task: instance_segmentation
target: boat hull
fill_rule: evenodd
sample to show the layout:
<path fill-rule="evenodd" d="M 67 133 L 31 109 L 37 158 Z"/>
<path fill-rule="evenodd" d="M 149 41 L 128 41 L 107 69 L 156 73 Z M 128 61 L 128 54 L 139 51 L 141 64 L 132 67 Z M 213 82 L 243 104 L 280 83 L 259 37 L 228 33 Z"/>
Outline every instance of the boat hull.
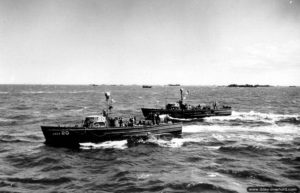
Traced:
<path fill-rule="evenodd" d="M 198 109 L 188 110 L 176 109 L 172 110 L 164 109 L 144 108 L 142 108 L 142 112 L 144 116 L 144 117 L 148 118 L 151 113 L 154 114 L 167 114 L 174 118 L 191 119 L 199 119 L 212 116 L 228 116 L 232 114 L 232 112 L 231 108 L 217 109 L 213 110 L 213 109 L 208 110 Z"/>
<path fill-rule="evenodd" d="M 159 125 L 140 126 L 128 127 L 119 127 L 109 128 L 105 127 L 99 128 L 70 127 L 52 126 L 41 126 L 41 128 L 46 140 L 44 143 L 57 146 L 79 146 L 79 143 L 90 142 L 98 143 L 99 142 L 121 140 L 135 138 L 146 138 L 150 135 L 170 134 L 177 135 L 181 135 L 182 131 L 182 124 L 161 124 Z"/>

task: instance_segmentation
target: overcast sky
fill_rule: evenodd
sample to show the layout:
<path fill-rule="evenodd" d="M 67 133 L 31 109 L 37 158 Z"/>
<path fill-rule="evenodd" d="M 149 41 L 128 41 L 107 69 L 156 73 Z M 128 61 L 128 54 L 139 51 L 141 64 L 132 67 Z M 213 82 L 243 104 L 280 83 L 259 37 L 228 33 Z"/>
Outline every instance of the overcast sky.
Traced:
<path fill-rule="evenodd" d="M 300 0 L 79 0 L 17 0 L 0 0 L 0 83 L 64 84 L 161 84 L 178 83 L 188 85 L 224 85 L 232 83 L 245 84 L 300 85 Z"/>

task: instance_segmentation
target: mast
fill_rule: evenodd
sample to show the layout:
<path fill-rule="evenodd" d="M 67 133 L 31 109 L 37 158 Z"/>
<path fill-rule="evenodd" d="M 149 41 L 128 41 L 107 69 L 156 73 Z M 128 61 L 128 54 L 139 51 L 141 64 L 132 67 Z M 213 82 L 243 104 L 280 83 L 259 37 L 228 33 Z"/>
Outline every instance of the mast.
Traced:
<path fill-rule="evenodd" d="M 180 101 L 183 102 L 183 88 L 180 88 L 180 91 L 181 97 Z"/>
<path fill-rule="evenodd" d="M 180 109 L 183 109 L 183 88 L 180 88 L 180 92 L 181 98 L 179 102 Z"/>
<path fill-rule="evenodd" d="M 106 102 L 107 110 L 106 108 L 107 111 L 105 116 L 109 116 L 108 115 L 113 107 L 112 106 L 110 100 L 110 92 L 105 92 Z"/>

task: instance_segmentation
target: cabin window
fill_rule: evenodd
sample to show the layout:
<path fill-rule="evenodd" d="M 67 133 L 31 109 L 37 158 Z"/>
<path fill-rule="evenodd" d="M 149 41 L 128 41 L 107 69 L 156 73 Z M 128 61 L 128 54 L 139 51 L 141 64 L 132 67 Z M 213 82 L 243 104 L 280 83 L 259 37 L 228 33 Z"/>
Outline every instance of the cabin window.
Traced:
<path fill-rule="evenodd" d="M 104 127 L 105 125 L 105 123 L 103 122 L 98 122 L 94 123 L 94 126 L 97 127 Z"/>

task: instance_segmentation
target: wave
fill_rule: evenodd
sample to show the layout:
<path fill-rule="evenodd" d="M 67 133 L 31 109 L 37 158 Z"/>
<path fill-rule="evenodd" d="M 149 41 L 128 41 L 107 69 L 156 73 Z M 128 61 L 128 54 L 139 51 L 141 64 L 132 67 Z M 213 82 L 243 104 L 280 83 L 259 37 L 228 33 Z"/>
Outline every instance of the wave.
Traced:
<path fill-rule="evenodd" d="M 300 177 L 299 170 L 295 171 L 296 170 L 288 170 L 283 173 L 285 174 L 282 174 L 282 176 L 288 178 L 292 180 L 300 180 Z"/>
<path fill-rule="evenodd" d="M 9 135 L 1 135 L 0 139 L 0 143 L 30 143 L 30 141 L 25 139 L 20 138 L 22 139 L 18 138 L 20 137 Z"/>
<path fill-rule="evenodd" d="M 17 123 L 18 122 L 12 119 L 4 118 L 2 118 L 0 116 L 0 126 L 7 126 L 16 125 Z"/>
<path fill-rule="evenodd" d="M 30 122 L 34 123 L 37 121 L 32 119 L 36 117 L 33 117 L 35 116 L 30 115 L 10 115 L 4 118 L 0 118 L 0 126 L 7 126 L 22 125 L 32 123 Z"/>
<path fill-rule="evenodd" d="M 0 139 L 0 143 L 30 143 L 30 141 L 22 140 L 18 139 L 10 140 Z"/>
<path fill-rule="evenodd" d="M 290 152 L 296 152 L 300 149 L 291 145 L 286 146 L 285 144 L 281 144 L 277 145 L 271 144 L 248 143 L 246 144 L 240 144 L 228 145 L 220 146 L 218 149 L 219 151 L 229 155 L 238 154 L 243 154 L 243 155 L 252 157 L 253 156 L 263 156 L 261 155 L 267 156 L 276 154 L 280 154 Z"/>
<path fill-rule="evenodd" d="M 84 150 L 89 149 L 126 149 L 128 147 L 127 144 L 127 140 L 123 140 L 121 141 L 108 141 L 101 143 L 93 143 L 89 142 L 85 143 L 80 143 L 80 149 L 86 149 Z"/>
<path fill-rule="evenodd" d="M 185 138 L 174 138 L 170 140 L 159 139 L 153 138 L 151 138 L 147 140 L 142 143 L 151 144 L 155 144 L 161 147 L 166 147 L 177 148 L 181 147 L 185 144 L 190 142 L 194 142 L 196 143 L 201 141 L 201 139 Z"/>
<path fill-rule="evenodd" d="M 72 169 L 72 167 L 68 165 L 66 165 L 62 163 L 56 163 L 58 164 L 48 166 L 43 168 L 44 169 L 42 169 L 39 171 L 46 172 L 57 171 L 61 170 Z"/>
<path fill-rule="evenodd" d="M 139 140 L 135 142 L 136 145 L 143 144 L 148 145 L 152 145 L 161 147 L 166 148 L 178 148 L 196 145 L 200 145 L 208 149 L 217 149 L 221 146 L 219 145 L 224 145 L 223 143 L 213 139 L 212 140 L 208 140 L 205 138 L 199 137 L 191 138 L 193 137 L 177 138 L 171 138 L 167 139 L 165 138 L 161 138 L 151 137 L 151 138 L 144 140 Z"/>
<path fill-rule="evenodd" d="M 16 120 L 25 120 L 30 119 L 35 117 L 31 115 L 12 115 L 8 117 L 9 119 Z"/>
<path fill-rule="evenodd" d="M 49 166 L 58 165 L 62 162 L 60 162 L 60 158 L 51 156 L 52 155 L 48 155 L 47 152 L 43 152 L 45 153 L 27 154 L 23 153 L 19 153 L 11 154 L 6 157 L 6 160 L 13 166 L 17 168 L 29 168 L 41 166 L 45 167 L 51 165 Z"/>
<path fill-rule="evenodd" d="M 134 145 L 143 144 L 169 148 L 177 148 L 196 145 L 204 147 L 208 149 L 215 150 L 221 149 L 226 152 L 229 148 L 233 151 L 239 150 L 243 151 L 243 150 L 263 152 L 269 149 L 274 149 L 285 146 L 288 148 L 298 139 L 299 133 L 299 128 L 287 126 L 283 127 L 273 126 L 275 127 L 265 127 L 253 128 L 221 126 L 209 125 L 191 125 L 183 127 L 183 138 L 159 138 L 154 136 L 145 140 L 141 139 L 133 142 Z M 132 146 L 130 142 L 129 145 L 127 139 L 122 141 L 109 141 L 101 143 L 80 143 L 81 149 L 105 149 L 109 148 L 118 149 L 124 149 Z M 236 146 L 235 145 L 238 141 L 242 141 L 248 145 Z M 193 132 L 193 136 L 189 134 Z M 234 146 L 227 146 L 232 145 Z"/>
<path fill-rule="evenodd" d="M 245 126 L 237 126 L 217 125 L 185 125 L 187 126 L 183 126 L 183 128 L 182 132 L 185 133 L 209 133 L 220 132 L 220 133 L 224 132 L 228 133 L 233 132 L 248 132 L 248 134 L 252 134 L 255 132 L 258 134 L 294 134 L 299 135 L 300 129 L 300 128 L 296 126 L 286 125 L 281 126 L 277 125 L 273 125 L 257 127 Z"/>
<path fill-rule="evenodd" d="M 218 149 L 225 152 L 229 152 L 234 153 L 238 152 L 243 153 L 266 154 L 274 152 L 295 151 L 295 146 L 296 148 L 300 137 L 300 128 L 295 126 L 279 126 L 275 125 L 260 127 L 253 127 L 231 126 L 209 125 L 190 125 L 183 127 L 183 137 L 187 138 L 187 142 L 182 146 L 189 145 L 188 138 L 193 136 L 192 143 L 196 141 L 198 146 L 204 146 L 209 149 Z"/>
<path fill-rule="evenodd" d="M 85 93 L 94 93 L 97 91 L 93 90 L 87 90 L 85 91 L 22 91 L 18 93 L 23 94 L 70 94 Z"/>
<path fill-rule="evenodd" d="M 101 185 L 101 187 L 104 187 L 106 191 L 111 192 L 212 192 L 233 193 L 237 193 L 237 191 L 230 189 L 226 186 L 227 187 L 223 187 L 220 185 L 204 182 L 183 182 L 163 183 L 162 181 L 158 180 L 152 180 L 145 184 L 141 186 L 137 186 L 137 185 L 127 180 L 126 182 L 121 185 L 113 182 L 111 183 L 106 183 Z"/>
<path fill-rule="evenodd" d="M 255 123 L 276 124 L 285 123 L 296 124 L 300 124 L 300 115 L 298 114 L 280 114 L 266 113 L 262 113 L 254 111 L 246 112 L 241 112 L 233 111 L 231 116 L 222 116 L 210 117 L 204 118 L 205 122 L 211 123 L 226 122 L 234 123 L 247 124 Z"/>
<path fill-rule="evenodd" d="M 44 139 L 44 138 L 35 134 L 29 134 L 31 135 L 26 135 L 22 136 L 23 138 L 33 141 L 40 141 Z"/>
<path fill-rule="evenodd" d="M 264 182 L 266 182 L 275 183 L 279 181 L 273 178 L 266 175 L 263 174 L 266 172 L 251 170 L 239 170 L 223 169 L 219 169 L 218 172 L 225 174 L 230 175 L 236 178 L 256 179 Z"/>
<path fill-rule="evenodd" d="M 211 191 L 216 192 L 233 193 L 237 193 L 235 192 L 237 191 L 225 188 L 224 188 L 220 186 L 209 183 L 173 183 L 169 184 L 168 184 L 164 187 L 170 189 L 174 191 L 180 191 L 197 192 L 209 192 Z"/>
<path fill-rule="evenodd" d="M 262 146 L 254 145 L 237 145 L 233 146 L 222 146 L 218 149 L 223 152 L 238 154 L 236 153 L 249 154 L 263 154 L 272 153 L 271 150 L 271 148 L 267 148 Z"/>
<path fill-rule="evenodd" d="M 141 139 L 133 142 L 135 146 L 140 144 L 151 145 L 162 147 L 171 148 L 178 148 L 194 144 L 203 145 L 208 148 L 217 149 L 218 149 L 220 144 L 219 142 L 209 141 L 205 141 L 204 139 L 200 138 L 173 138 L 169 140 L 153 137 L 150 138 L 145 140 Z M 91 142 L 85 143 L 80 143 L 80 149 L 110 149 L 108 148 L 115 149 L 125 149 L 129 147 L 128 142 L 127 140 L 123 140 L 121 141 L 109 141 L 101 143 L 89 143 Z"/>
<path fill-rule="evenodd" d="M 300 125 L 300 117 L 290 117 L 276 121 L 277 124 L 284 123 L 290 123 L 291 124 Z"/>
<path fill-rule="evenodd" d="M 35 184 L 52 185 L 59 185 L 65 183 L 71 182 L 74 179 L 67 177 L 62 177 L 58 178 L 9 178 L 6 180 L 10 182 L 23 183 Z"/>
<path fill-rule="evenodd" d="M 4 135 L 0 136 L 0 143 L 39 143 L 45 140 L 44 139 L 44 138 L 35 134 L 25 135 L 20 134 L 18 135 Z"/>
<path fill-rule="evenodd" d="M 22 105 L 14 106 L 10 109 L 15 110 L 27 110 L 32 109 L 32 106 L 27 106 L 23 104 Z"/>
<path fill-rule="evenodd" d="M 279 159 L 279 161 L 280 161 L 285 164 L 290 165 L 299 165 L 300 163 L 300 156 L 296 157 L 287 157 Z"/>

